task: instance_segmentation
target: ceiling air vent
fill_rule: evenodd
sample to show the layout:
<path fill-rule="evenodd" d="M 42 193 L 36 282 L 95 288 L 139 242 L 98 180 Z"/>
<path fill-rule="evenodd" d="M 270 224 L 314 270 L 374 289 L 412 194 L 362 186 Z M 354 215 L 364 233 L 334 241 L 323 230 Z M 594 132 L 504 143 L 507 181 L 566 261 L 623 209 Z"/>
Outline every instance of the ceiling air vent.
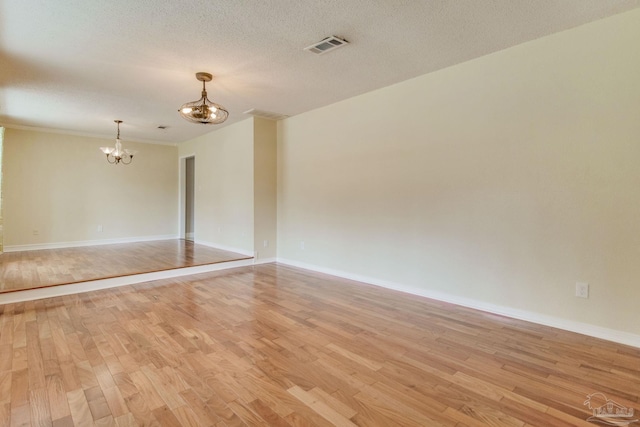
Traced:
<path fill-rule="evenodd" d="M 336 49 L 349 43 L 345 40 L 334 36 L 331 36 L 324 39 L 319 42 L 305 48 L 303 49 L 315 54 L 320 55 Z"/>
<path fill-rule="evenodd" d="M 281 120 L 286 118 L 290 116 L 277 113 L 261 110 L 254 108 L 244 112 L 244 114 L 252 115 L 258 117 L 264 118 L 272 120 Z"/>

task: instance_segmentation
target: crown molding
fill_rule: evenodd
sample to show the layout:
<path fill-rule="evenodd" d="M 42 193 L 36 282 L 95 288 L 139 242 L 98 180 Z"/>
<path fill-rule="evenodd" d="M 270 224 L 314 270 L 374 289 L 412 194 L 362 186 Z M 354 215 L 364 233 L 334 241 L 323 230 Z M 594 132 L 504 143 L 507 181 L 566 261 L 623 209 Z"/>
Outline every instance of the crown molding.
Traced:
<path fill-rule="evenodd" d="M 49 133 L 66 135 L 113 140 L 114 139 L 113 135 L 96 134 L 84 132 L 79 132 L 67 130 L 20 125 L 12 124 L 0 124 L 3 127 L 9 129 L 23 130 Z M 130 142 L 150 144 L 174 146 L 178 146 L 178 143 L 174 142 L 166 142 L 153 140 L 129 138 L 123 139 L 126 142 Z"/>

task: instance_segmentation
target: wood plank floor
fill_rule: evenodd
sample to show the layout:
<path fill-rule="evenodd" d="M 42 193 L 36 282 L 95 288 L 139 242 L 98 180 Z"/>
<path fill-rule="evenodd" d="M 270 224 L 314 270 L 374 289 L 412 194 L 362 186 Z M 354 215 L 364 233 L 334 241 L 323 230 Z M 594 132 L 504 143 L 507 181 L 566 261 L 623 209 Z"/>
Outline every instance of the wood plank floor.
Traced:
<path fill-rule="evenodd" d="M 583 404 L 589 393 L 600 392 L 627 408 L 640 409 L 640 350 L 592 338 L 281 265 L 265 264 L 68 296 L 0 306 L 0 426 L 10 426 L 414 426 L 594 426 L 586 420 L 592 412 Z"/>
<path fill-rule="evenodd" d="M 16 252 L 0 253 L 0 293 L 74 283 L 182 268 L 252 258 L 241 254 L 221 250 L 180 239 L 104 245 Z"/>

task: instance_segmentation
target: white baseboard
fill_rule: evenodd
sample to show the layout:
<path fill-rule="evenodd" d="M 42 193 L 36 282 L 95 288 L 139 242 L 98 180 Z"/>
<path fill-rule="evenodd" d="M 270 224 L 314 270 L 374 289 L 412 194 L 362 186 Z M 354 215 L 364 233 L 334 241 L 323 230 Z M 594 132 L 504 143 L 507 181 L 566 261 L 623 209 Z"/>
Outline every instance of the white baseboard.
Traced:
<path fill-rule="evenodd" d="M 211 247 L 217 249 L 233 252 L 243 255 L 247 256 L 254 257 L 254 252 L 245 250 L 245 249 L 238 248 L 222 245 L 215 243 L 198 240 L 195 240 L 195 243 L 201 245 Z"/>
<path fill-rule="evenodd" d="M 117 287 L 158 280 L 216 271 L 253 265 L 253 259 L 243 260 L 189 267 L 120 277 L 82 282 L 65 285 L 58 285 L 50 287 L 3 293 L 0 293 L 0 304 L 20 302 L 60 296 Z"/>
<path fill-rule="evenodd" d="M 149 241 L 168 240 L 179 239 L 178 235 L 158 235 L 154 236 L 148 236 L 112 239 L 92 240 L 64 242 L 50 243 L 4 246 L 4 252 L 12 252 L 38 250 L 49 249 L 57 249 L 75 247 L 91 246 L 112 244 L 144 242 Z"/>
<path fill-rule="evenodd" d="M 258 259 L 254 258 L 254 265 L 266 264 L 273 263 L 277 262 L 277 258 L 273 257 L 275 258 L 270 258 Z"/>
<path fill-rule="evenodd" d="M 476 300 L 441 292 L 424 289 L 351 273 L 285 259 L 278 258 L 277 262 L 283 264 L 331 275 L 343 278 L 428 298 L 495 314 L 582 334 L 618 343 L 640 348 L 640 335 L 561 318 L 525 310 L 517 309 Z"/>

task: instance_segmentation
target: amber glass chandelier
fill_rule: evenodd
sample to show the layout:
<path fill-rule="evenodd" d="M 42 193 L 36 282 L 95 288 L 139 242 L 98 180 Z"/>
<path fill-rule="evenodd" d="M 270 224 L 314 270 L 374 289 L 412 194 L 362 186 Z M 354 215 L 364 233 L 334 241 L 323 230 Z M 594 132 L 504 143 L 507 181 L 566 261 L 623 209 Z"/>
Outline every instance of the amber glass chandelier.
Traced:
<path fill-rule="evenodd" d="M 204 72 L 198 72 L 196 75 L 197 80 L 202 81 L 203 85 L 201 96 L 199 100 L 183 104 L 178 111 L 185 120 L 195 123 L 210 124 L 219 124 L 224 122 L 227 118 L 229 114 L 225 108 L 218 104 L 211 101 L 207 98 L 207 94 L 205 84 L 212 80 L 213 76 L 211 74 Z"/>

